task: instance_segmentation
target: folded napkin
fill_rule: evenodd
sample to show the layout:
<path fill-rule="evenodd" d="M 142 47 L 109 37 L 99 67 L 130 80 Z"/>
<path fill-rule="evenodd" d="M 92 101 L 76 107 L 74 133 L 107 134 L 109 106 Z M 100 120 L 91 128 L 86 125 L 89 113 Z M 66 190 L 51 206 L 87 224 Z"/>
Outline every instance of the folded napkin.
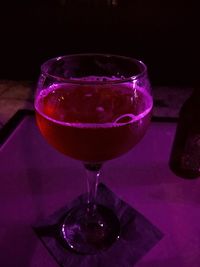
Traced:
<path fill-rule="evenodd" d="M 110 189 L 103 184 L 99 184 L 97 192 L 97 203 L 105 206 L 111 209 L 118 216 L 121 226 L 121 231 L 120 238 L 110 247 L 106 250 L 100 251 L 99 253 L 92 255 L 81 255 L 67 248 L 64 241 L 62 239 L 60 232 L 60 222 L 64 215 L 74 206 L 81 204 L 86 201 L 86 194 L 81 195 L 72 202 L 59 210 L 49 217 L 44 220 L 39 222 L 33 227 L 36 233 L 51 254 L 60 266 L 67 267 L 89 267 L 87 266 L 96 267 L 131 267 L 147 253 L 163 236 L 160 230 L 141 214 L 114 194 Z"/>

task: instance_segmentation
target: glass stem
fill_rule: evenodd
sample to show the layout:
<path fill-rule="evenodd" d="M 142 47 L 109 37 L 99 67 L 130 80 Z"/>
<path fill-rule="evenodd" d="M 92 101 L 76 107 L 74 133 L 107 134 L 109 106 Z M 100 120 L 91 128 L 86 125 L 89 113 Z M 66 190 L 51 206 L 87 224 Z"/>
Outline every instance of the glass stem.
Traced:
<path fill-rule="evenodd" d="M 84 165 L 86 169 L 87 179 L 87 190 L 88 194 L 87 203 L 90 210 L 94 211 L 96 207 L 96 197 L 97 189 L 99 181 L 100 172 L 101 166 L 101 164 L 86 164 L 88 163 L 84 164 Z"/>

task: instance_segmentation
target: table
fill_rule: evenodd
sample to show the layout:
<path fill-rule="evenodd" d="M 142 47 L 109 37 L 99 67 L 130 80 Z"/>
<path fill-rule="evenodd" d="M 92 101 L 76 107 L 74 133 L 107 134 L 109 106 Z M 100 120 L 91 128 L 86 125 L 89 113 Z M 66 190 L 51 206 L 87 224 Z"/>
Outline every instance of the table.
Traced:
<path fill-rule="evenodd" d="M 0 149 L 1 184 L 0 189 L 0 210 L 1 214 L 0 227 L 0 266 L 7 267 L 23 266 L 38 267 L 43 266 L 54 267 L 58 266 L 54 260 L 36 236 L 31 227 L 36 221 L 49 215 L 86 190 L 84 175 L 84 170 L 80 163 L 66 157 L 57 152 L 44 141 L 35 125 L 33 116 L 27 114 L 12 133 L 4 142 Z M 104 167 L 102 181 L 108 186 L 120 197 L 139 211 L 161 230 L 164 234 L 163 239 L 134 266 L 138 267 L 200 267 L 200 179 L 192 180 L 185 180 L 175 176 L 169 169 L 168 164 L 171 147 L 177 123 L 171 122 L 153 122 L 143 140 L 130 152 L 118 159 L 108 162 Z"/>

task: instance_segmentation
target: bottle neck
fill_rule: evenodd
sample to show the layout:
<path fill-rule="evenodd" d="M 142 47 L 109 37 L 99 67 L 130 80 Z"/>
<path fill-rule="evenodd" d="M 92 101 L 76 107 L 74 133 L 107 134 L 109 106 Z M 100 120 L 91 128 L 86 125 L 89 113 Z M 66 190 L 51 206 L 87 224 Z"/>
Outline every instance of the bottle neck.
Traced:
<path fill-rule="evenodd" d="M 193 92 L 192 93 L 188 99 L 184 102 L 180 110 L 179 117 L 181 117 L 185 120 L 189 122 L 194 121 L 192 120 L 197 119 L 197 114 L 199 119 L 200 119 L 200 109 L 199 111 L 200 103 L 200 87 L 198 88 L 194 88 Z"/>
<path fill-rule="evenodd" d="M 200 99 L 200 87 L 197 87 L 193 89 L 192 96 L 190 97 Z"/>

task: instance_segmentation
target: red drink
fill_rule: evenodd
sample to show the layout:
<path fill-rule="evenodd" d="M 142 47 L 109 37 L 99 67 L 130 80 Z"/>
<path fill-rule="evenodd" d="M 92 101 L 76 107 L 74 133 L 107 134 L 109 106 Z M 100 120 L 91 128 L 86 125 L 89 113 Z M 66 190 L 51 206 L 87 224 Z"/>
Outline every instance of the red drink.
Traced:
<path fill-rule="evenodd" d="M 142 90 L 134 89 L 132 84 L 124 84 L 87 85 L 69 84 L 55 84 L 46 89 L 42 90 L 38 96 L 35 103 L 37 124 L 46 140 L 59 151 L 73 158 L 86 162 L 101 162 L 115 158 L 127 152 L 137 143 L 138 143 L 145 133 L 150 121 L 152 105 L 152 98 L 148 93 Z"/>

